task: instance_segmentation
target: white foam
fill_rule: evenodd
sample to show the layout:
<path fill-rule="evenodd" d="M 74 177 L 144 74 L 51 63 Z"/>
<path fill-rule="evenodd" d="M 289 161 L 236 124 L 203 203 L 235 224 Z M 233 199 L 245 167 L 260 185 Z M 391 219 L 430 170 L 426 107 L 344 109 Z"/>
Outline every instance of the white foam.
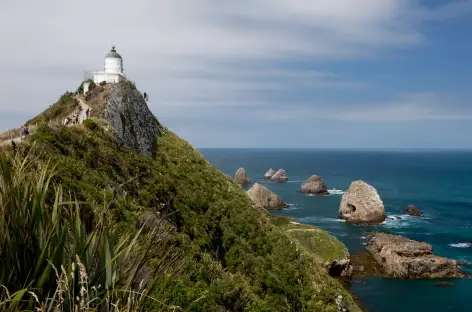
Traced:
<path fill-rule="evenodd" d="M 366 237 L 365 236 L 361 236 L 361 239 L 366 239 Z"/>
<path fill-rule="evenodd" d="M 453 243 L 449 244 L 449 246 L 457 248 L 467 248 L 472 247 L 472 243 L 468 242 L 464 243 Z"/>
<path fill-rule="evenodd" d="M 284 209 L 290 211 L 299 209 L 300 207 L 294 204 L 289 204 L 287 205 L 289 206 Z"/>
<path fill-rule="evenodd" d="M 315 216 L 312 216 L 308 217 L 298 218 L 297 220 L 302 223 L 312 223 L 317 222 L 315 223 L 328 222 L 344 222 L 344 220 L 336 218 L 320 217 Z"/>
<path fill-rule="evenodd" d="M 345 191 L 337 189 L 333 188 L 335 189 L 328 189 L 328 191 L 330 194 L 331 195 L 342 195 L 346 192 Z"/>

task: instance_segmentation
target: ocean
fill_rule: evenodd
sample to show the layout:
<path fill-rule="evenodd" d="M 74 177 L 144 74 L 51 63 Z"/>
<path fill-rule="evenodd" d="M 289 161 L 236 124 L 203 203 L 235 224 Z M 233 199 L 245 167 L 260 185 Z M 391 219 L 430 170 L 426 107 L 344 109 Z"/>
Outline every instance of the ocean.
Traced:
<path fill-rule="evenodd" d="M 366 232 L 381 228 L 382 230 L 431 244 L 435 254 L 466 262 L 462 269 L 472 274 L 472 151 L 362 150 L 269 149 L 199 149 L 201 153 L 217 168 L 232 176 L 239 167 L 244 167 L 253 182 L 263 183 L 289 204 L 288 208 L 273 213 L 292 217 L 300 222 L 318 226 L 333 234 L 347 246 L 351 254 L 364 250 L 364 239 Z M 356 278 L 351 287 L 352 293 L 359 297 L 363 307 L 372 312 L 415 312 L 472 311 L 472 278 L 448 280 L 455 284 L 451 287 L 440 288 L 434 285 L 439 280 L 401 280 L 381 278 Z M 344 224 L 337 217 L 342 192 L 355 180 L 363 180 L 376 188 L 385 205 L 387 216 L 401 216 L 398 220 L 387 220 L 383 226 L 360 226 Z M 329 189 L 339 189 L 338 195 L 323 197 L 305 195 L 298 192 L 300 185 L 313 174 L 322 176 Z M 287 184 L 277 184 L 264 181 L 260 178 L 269 168 L 286 170 L 289 180 Z M 404 208 L 410 204 L 416 206 L 424 213 L 424 217 L 412 217 L 404 215 Z"/>

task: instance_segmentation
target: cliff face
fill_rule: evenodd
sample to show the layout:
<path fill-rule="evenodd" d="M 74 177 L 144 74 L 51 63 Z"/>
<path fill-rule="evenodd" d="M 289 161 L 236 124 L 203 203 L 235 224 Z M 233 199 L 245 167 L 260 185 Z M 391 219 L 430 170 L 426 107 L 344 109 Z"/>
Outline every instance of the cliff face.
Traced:
<path fill-rule="evenodd" d="M 104 119 L 108 121 L 114 130 L 118 146 L 128 148 L 144 154 L 151 155 L 155 149 L 156 145 L 156 140 L 159 127 L 159 123 L 148 107 L 141 93 L 131 83 L 127 82 L 122 84 L 112 85 L 105 110 L 100 114 Z"/>

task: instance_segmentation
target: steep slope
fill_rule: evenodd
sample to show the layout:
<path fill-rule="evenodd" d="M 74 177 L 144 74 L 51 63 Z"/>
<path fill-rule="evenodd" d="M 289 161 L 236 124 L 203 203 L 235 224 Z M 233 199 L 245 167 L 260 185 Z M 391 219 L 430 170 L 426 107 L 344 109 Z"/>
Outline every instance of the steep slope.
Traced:
<path fill-rule="evenodd" d="M 112 217 L 120 232 L 135 231 L 144 217 L 171 226 L 173 230 L 170 239 L 174 256 L 183 260 L 172 279 L 168 280 L 153 269 L 163 264 L 158 259 L 150 255 L 147 271 L 142 273 L 149 278 L 153 286 L 146 310 L 160 310 L 158 302 L 175 305 L 175 311 L 324 311 L 336 311 L 340 305 L 335 302 L 340 294 L 343 298 L 342 307 L 350 311 L 360 311 L 349 294 L 338 281 L 330 277 L 319 259 L 326 259 L 326 247 L 320 246 L 318 256 L 316 244 L 310 244 L 310 252 L 300 251 L 296 240 L 286 234 L 287 228 L 275 225 L 272 217 L 256 209 L 243 189 L 209 163 L 186 142 L 160 125 L 154 116 L 149 115 L 146 104 L 132 84 L 122 84 L 107 87 L 86 99 L 95 117 L 78 126 L 70 127 L 41 125 L 24 147 L 37 158 L 50 159 L 58 171 L 54 182 L 63 186 L 64 191 L 74 195 L 82 204 L 82 209 L 93 223 L 95 206 L 109 204 L 111 198 L 117 204 L 111 205 Z M 154 246 L 156 254 L 162 254 L 162 249 L 169 246 Z M 143 136 L 147 137 L 144 143 L 133 143 L 134 138 L 139 141 Z M 114 111 L 111 118 L 106 112 Z M 317 243 L 327 242 L 325 237 Z"/>

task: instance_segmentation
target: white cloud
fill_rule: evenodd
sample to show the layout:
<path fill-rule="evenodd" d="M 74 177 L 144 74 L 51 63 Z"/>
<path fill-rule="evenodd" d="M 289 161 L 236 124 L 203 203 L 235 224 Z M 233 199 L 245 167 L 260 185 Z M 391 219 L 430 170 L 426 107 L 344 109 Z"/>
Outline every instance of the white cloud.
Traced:
<path fill-rule="evenodd" d="M 285 108 L 281 107 L 276 110 L 262 110 L 258 111 L 258 118 L 274 121 L 305 120 L 332 119 L 330 120 L 353 121 L 393 122 L 402 121 L 443 120 L 468 120 L 472 119 L 472 108 L 463 107 L 461 99 L 450 96 L 433 92 L 423 92 L 421 93 L 411 93 L 399 94 L 396 99 L 370 103 L 365 103 L 354 105 L 347 103 L 306 103 L 294 105 Z"/>
<path fill-rule="evenodd" d="M 338 61 L 372 57 L 391 47 L 408 47 L 421 44 L 425 39 L 419 26 L 421 21 L 452 18 L 469 8 L 472 1 L 457 1 L 450 5 L 432 10 L 420 5 L 418 1 L 398 0 L 245 0 L 231 1 L 209 0 L 137 0 L 133 1 L 117 0 L 71 2 L 59 0 L 27 0 L 21 1 L 5 0 L 0 3 L 0 36 L 2 43 L 0 54 L 0 70 L 2 74 L 0 89 L 0 113 L 8 110 L 25 111 L 31 116 L 39 112 L 66 90 L 74 89 L 81 79 L 83 69 L 96 69 L 102 66 L 102 57 L 111 44 L 115 44 L 124 58 L 125 72 L 152 96 L 151 108 L 163 117 L 180 114 L 218 117 L 228 112 L 214 107 L 241 107 L 240 113 L 243 117 L 247 109 L 264 108 L 271 104 L 269 95 L 276 91 L 300 88 L 340 89 L 361 90 L 370 86 L 363 82 L 352 80 L 335 73 L 328 73 L 283 64 L 295 60 L 308 60 L 315 65 L 327 61 Z M 367 114 L 348 110 L 344 113 L 345 119 L 356 119 Z M 339 116 L 337 109 L 330 109 L 317 110 L 320 116 Z M 391 103 L 399 106 L 391 114 L 405 115 L 407 111 L 400 108 L 401 103 Z M 0 123 L 10 124 L 14 122 L 0 116 Z M 383 113 L 371 111 L 371 118 L 377 118 Z M 232 109 L 232 114 L 237 115 L 239 111 Z M 287 112 L 288 116 L 298 114 Z"/>

